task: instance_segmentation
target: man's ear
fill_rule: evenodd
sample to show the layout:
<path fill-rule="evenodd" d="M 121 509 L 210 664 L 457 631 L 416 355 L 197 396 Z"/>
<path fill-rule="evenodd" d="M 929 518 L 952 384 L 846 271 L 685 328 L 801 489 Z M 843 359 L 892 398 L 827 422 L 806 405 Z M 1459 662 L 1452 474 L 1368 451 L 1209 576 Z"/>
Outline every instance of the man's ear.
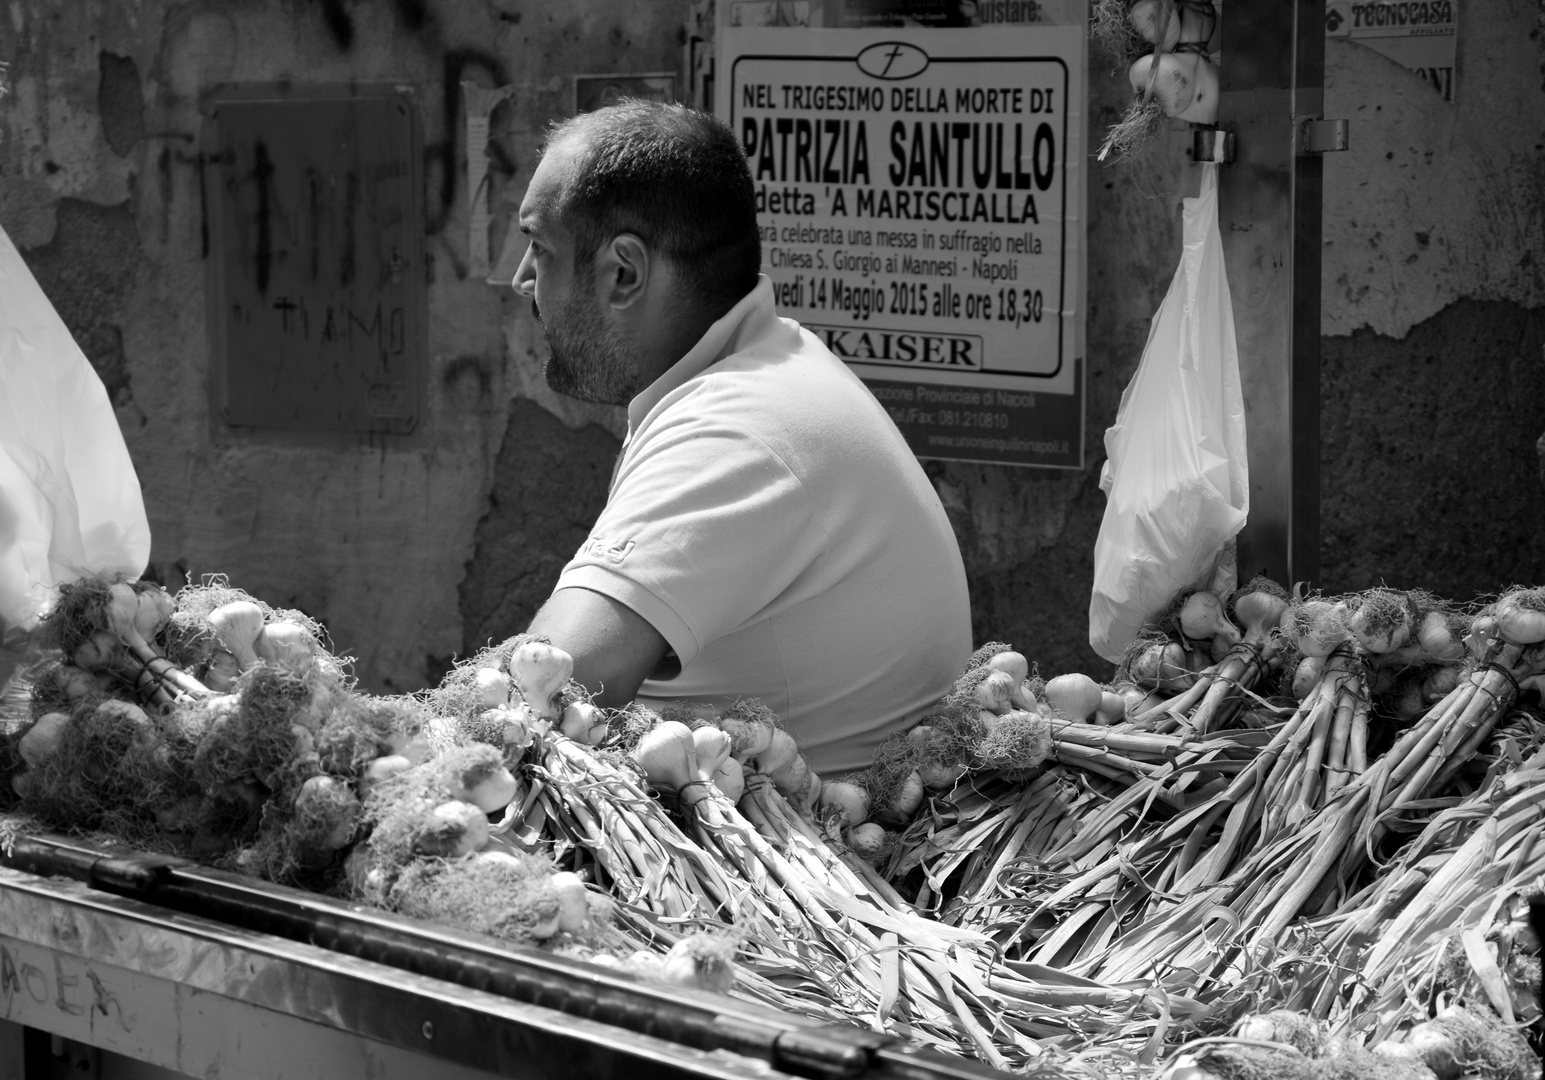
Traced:
<path fill-rule="evenodd" d="M 642 239 L 631 233 L 622 233 L 612 239 L 605 248 L 602 269 L 603 274 L 602 291 L 603 299 L 614 308 L 627 308 L 638 302 L 648 290 L 651 276 L 657 269 L 653 254 Z"/>

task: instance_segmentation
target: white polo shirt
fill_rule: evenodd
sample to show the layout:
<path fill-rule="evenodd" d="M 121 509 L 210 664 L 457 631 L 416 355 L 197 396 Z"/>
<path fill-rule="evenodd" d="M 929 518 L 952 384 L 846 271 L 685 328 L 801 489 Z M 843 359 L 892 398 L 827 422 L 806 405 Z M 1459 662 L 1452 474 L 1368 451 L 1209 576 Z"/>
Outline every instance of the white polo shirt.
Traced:
<path fill-rule="evenodd" d="M 912 720 L 948 689 L 972 650 L 966 578 L 956 539 L 933 487 L 883 408 L 857 377 L 810 332 L 775 313 L 770 280 L 763 276 L 756 288 L 716 323 L 687 355 L 634 399 L 629 406 L 629 429 L 606 504 L 587 541 L 563 571 L 556 588 L 582 587 L 613 597 L 654 625 L 675 652 L 683 669 L 674 679 L 645 681 L 638 697 L 647 704 L 682 698 L 723 705 L 739 697 L 758 697 L 782 717 L 816 771 L 826 776 L 867 766 L 881 738 Z"/>

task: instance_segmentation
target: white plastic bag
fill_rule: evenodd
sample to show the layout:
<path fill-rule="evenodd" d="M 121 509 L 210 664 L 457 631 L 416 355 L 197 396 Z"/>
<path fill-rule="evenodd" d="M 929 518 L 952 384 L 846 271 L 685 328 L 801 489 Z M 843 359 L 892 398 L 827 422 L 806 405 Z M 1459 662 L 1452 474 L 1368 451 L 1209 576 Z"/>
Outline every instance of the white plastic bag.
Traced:
<path fill-rule="evenodd" d="M 1181 263 L 1153 323 L 1139 367 L 1122 397 L 1114 425 L 1104 433 L 1107 456 L 1100 482 L 1109 497 L 1095 547 L 1089 638 L 1092 648 L 1115 663 L 1145 621 L 1183 588 L 1207 585 L 1229 541 L 1243 526 L 1249 509 L 1245 419 L 1233 318 L 1217 221 L 1217 165 L 1206 164 L 1199 196 L 1184 202 L 1184 248 Z"/>
<path fill-rule="evenodd" d="M 151 539 L 140 486 L 105 388 L 6 234 L 0 228 L 0 640 L 8 629 L 31 629 L 55 586 L 94 573 L 119 573 L 137 578 L 147 564 Z"/>

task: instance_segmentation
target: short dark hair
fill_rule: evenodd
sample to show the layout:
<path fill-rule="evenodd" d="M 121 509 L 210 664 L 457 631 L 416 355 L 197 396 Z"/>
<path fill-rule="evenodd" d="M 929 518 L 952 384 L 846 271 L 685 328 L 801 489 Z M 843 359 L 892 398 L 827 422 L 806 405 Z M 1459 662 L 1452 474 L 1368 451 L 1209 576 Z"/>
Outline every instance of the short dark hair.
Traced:
<path fill-rule="evenodd" d="M 741 145 L 729 127 L 712 115 L 677 104 L 625 98 L 616 104 L 554 124 L 549 133 L 548 148 L 573 141 L 581 147 L 574 177 L 558 210 L 576 242 L 578 263 L 585 266 L 605 242 L 624 232 L 632 232 L 673 262 L 691 291 L 693 304 L 721 315 L 755 287 L 762 264 L 752 178 Z"/>

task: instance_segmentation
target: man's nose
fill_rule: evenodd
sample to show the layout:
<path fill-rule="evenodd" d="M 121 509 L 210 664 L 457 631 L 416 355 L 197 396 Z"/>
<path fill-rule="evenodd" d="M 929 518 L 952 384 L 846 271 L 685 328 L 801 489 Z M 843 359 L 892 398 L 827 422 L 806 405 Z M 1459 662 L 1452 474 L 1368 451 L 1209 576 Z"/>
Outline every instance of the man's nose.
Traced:
<path fill-rule="evenodd" d="M 532 249 L 529 245 L 525 254 L 524 254 L 511 283 L 512 288 L 519 294 L 525 297 L 533 297 L 536 281 L 535 263 L 532 253 Z"/>

